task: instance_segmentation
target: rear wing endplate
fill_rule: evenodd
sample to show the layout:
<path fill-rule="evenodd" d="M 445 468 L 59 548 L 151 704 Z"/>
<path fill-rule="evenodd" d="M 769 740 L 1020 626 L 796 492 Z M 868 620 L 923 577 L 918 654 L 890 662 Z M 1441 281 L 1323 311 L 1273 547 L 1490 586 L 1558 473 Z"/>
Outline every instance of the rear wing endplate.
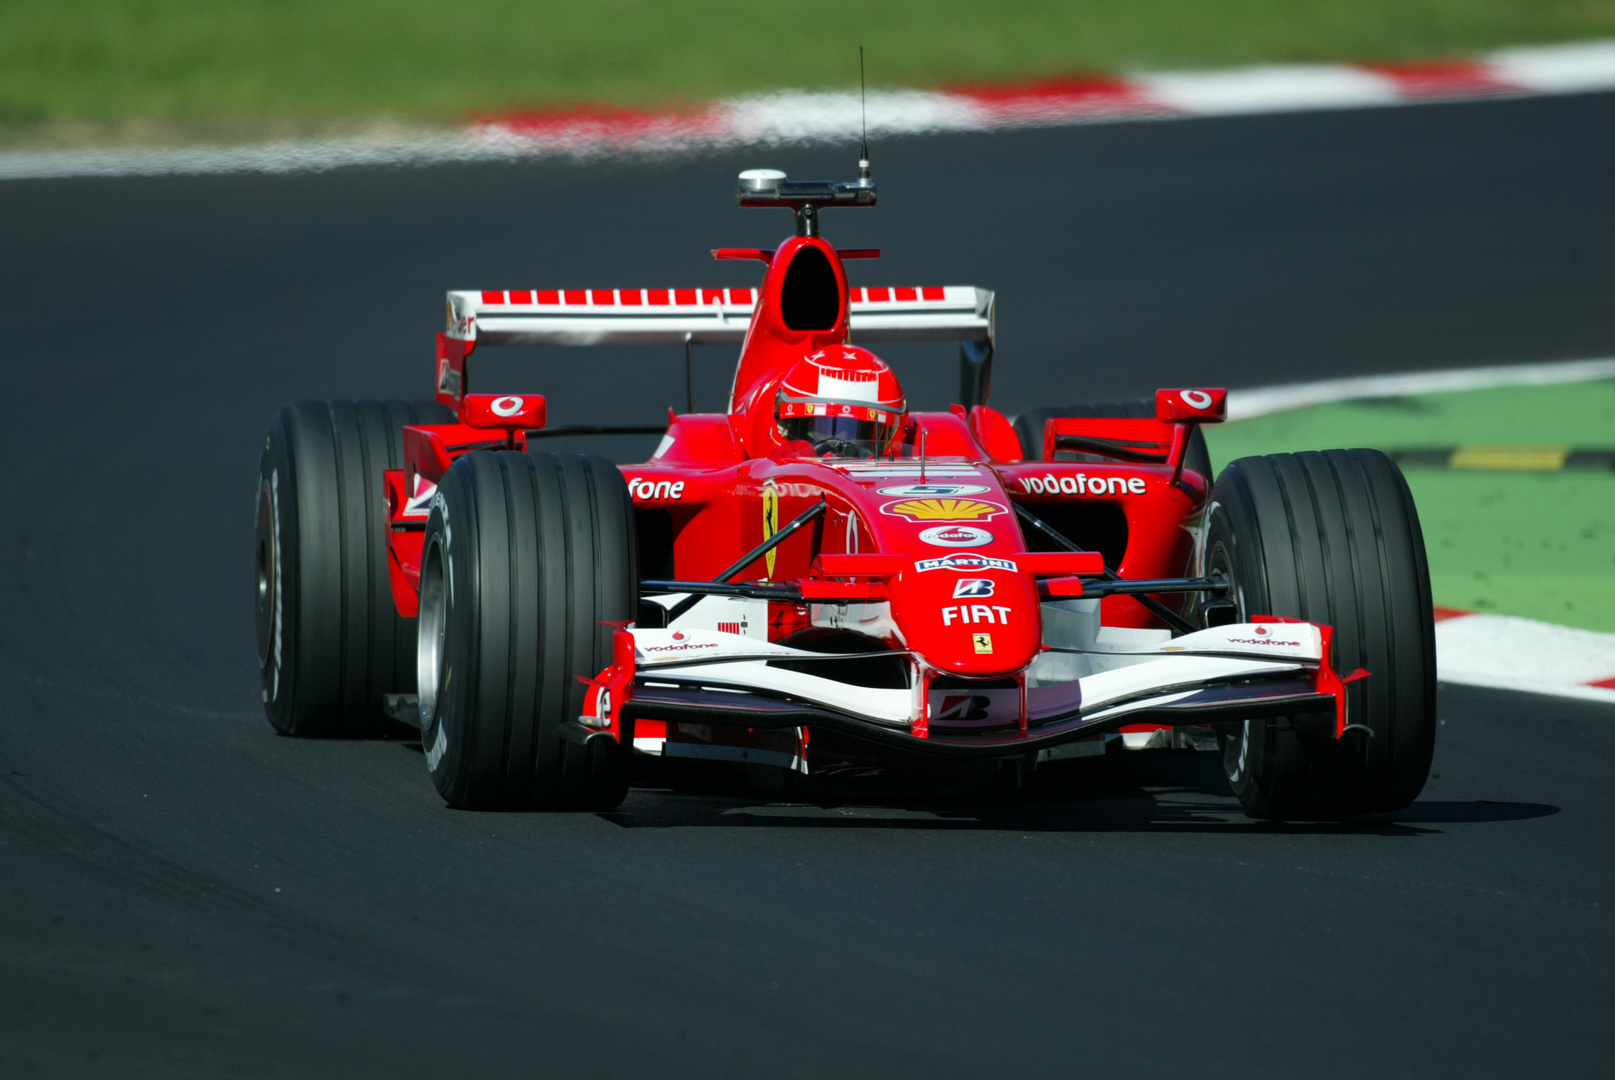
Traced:
<path fill-rule="evenodd" d="M 636 345 L 741 344 L 760 292 L 750 288 L 719 289 L 632 289 L 449 291 L 447 338 L 466 342 L 465 352 L 478 345 Z M 854 342 L 951 340 L 991 345 L 994 334 L 994 292 L 970 286 L 850 288 L 850 322 Z"/>

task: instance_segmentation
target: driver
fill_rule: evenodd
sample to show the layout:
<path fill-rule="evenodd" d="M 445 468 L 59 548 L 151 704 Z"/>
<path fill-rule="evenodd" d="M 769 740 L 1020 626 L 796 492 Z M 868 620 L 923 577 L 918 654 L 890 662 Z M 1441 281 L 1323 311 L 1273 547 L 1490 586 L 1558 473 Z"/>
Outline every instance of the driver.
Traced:
<path fill-rule="evenodd" d="M 776 416 L 779 435 L 785 440 L 807 442 L 814 456 L 853 457 L 879 457 L 887 452 L 905 417 L 906 405 L 900 386 L 888 365 L 866 349 L 849 345 L 837 345 L 812 353 L 791 367 L 781 382 L 776 401 Z"/>

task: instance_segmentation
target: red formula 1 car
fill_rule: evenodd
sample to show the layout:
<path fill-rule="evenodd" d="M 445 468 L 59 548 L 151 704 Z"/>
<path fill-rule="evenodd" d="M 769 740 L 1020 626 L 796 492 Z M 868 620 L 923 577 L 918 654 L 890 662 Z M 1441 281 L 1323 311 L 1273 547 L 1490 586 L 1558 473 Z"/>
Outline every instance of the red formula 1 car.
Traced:
<path fill-rule="evenodd" d="M 1415 507 L 1397 466 L 1376 451 L 1344 450 L 1240 459 L 1213 482 L 1197 427 L 1225 417 L 1222 389 L 1161 389 L 1151 410 L 1071 407 L 1015 424 L 986 404 L 994 336 L 993 293 L 971 287 L 849 288 L 842 261 L 877 253 L 836 249 L 819 234 L 821 211 L 876 201 L 866 164 L 854 183 L 799 183 L 766 169 L 741 174 L 739 205 L 790 208 L 798 228 L 775 250 L 717 250 L 716 257 L 764 263 L 761 288 L 451 291 L 446 332 L 438 336 L 435 403 L 300 402 L 276 416 L 262 455 L 257 533 L 258 635 L 267 713 L 288 734 L 360 734 L 396 717 L 419 721 L 427 765 L 442 797 L 459 807 L 611 807 L 624 799 L 634 751 L 809 773 L 826 763 L 975 758 L 1008 763 L 1017 774 L 1044 760 L 1098 751 L 1118 735 L 1131 745 L 1218 745 L 1237 797 L 1257 816 L 1318 818 L 1399 808 L 1419 794 L 1429 769 L 1435 730 L 1434 641 L 1428 575 Z M 537 452 L 544 435 L 623 429 L 550 427 L 539 394 L 471 392 L 470 359 L 480 346 L 626 344 L 739 344 L 738 364 L 726 413 L 672 415 L 651 461 L 621 468 L 596 455 Z M 941 413 L 910 412 L 893 372 L 865 346 L 896 340 L 960 341 L 963 402 Z"/>

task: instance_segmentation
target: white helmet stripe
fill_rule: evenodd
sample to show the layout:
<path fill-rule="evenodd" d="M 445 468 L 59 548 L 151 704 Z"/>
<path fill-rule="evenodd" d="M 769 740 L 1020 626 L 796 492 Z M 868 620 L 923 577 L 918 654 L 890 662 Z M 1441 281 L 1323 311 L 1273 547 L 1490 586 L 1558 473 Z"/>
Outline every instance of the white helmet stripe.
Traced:
<path fill-rule="evenodd" d="M 879 404 L 879 380 L 871 372 L 868 378 L 860 378 L 851 372 L 820 371 L 817 397 L 822 399 L 875 404 Z M 854 375 L 854 378 L 841 378 L 841 374 Z"/>

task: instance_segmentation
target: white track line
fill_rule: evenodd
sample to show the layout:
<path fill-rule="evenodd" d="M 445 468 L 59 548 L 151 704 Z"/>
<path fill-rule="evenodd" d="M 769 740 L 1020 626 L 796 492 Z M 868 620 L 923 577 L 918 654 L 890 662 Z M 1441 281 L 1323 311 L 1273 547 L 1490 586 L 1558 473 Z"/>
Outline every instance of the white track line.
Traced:
<path fill-rule="evenodd" d="M 1443 682 L 1584 699 L 1615 705 L 1615 689 L 1588 684 L 1615 680 L 1615 635 L 1559 626 L 1519 617 L 1487 614 L 1467 614 L 1438 621 L 1436 629 L 1439 680 Z"/>
<path fill-rule="evenodd" d="M 877 92 L 868 97 L 869 134 L 878 137 L 1122 121 L 1372 107 L 1503 96 L 1577 93 L 1615 89 L 1615 40 L 1501 51 L 1476 57 L 1409 65 L 1293 65 L 1050 82 L 972 90 Z M 717 101 L 691 110 L 630 111 L 602 110 L 497 118 L 440 134 L 298 141 L 249 146 L 28 151 L 0 154 L 0 180 L 133 175 L 306 172 L 361 165 L 422 165 L 540 157 L 589 158 L 620 154 L 651 155 L 685 154 L 730 147 L 850 142 L 859 131 L 860 101 L 856 93 L 785 93 Z"/>
<path fill-rule="evenodd" d="M 1229 421 L 1250 419 L 1268 414 L 1336 402 L 1480 389 L 1510 385 L 1545 385 L 1615 378 L 1615 357 L 1572 361 L 1506 365 L 1357 377 L 1230 391 L 1228 398 Z"/>

